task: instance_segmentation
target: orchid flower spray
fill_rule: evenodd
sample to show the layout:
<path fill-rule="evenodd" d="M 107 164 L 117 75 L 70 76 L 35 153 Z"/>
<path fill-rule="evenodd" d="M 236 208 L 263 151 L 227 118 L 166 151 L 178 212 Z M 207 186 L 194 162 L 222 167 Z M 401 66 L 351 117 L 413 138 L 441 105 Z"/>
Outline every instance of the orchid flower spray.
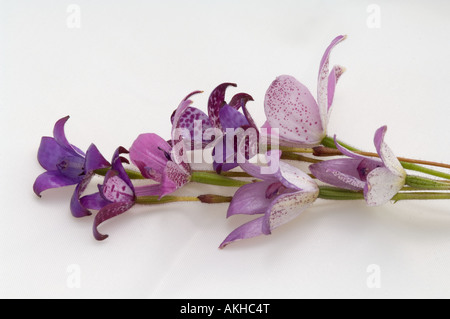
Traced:
<path fill-rule="evenodd" d="M 108 162 L 92 142 L 85 152 L 68 142 L 64 129 L 69 117 L 62 117 L 54 124 L 52 137 L 44 135 L 37 150 L 37 161 L 45 171 L 38 174 L 31 188 L 38 197 L 54 188 L 75 187 L 67 208 L 76 217 L 93 218 L 92 231 L 95 240 L 104 240 L 109 236 L 100 231 L 104 223 L 133 209 L 137 205 L 158 205 L 176 202 L 195 202 L 216 207 L 208 212 L 223 214 L 224 234 L 218 234 L 216 247 L 237 246 L 237 242 L 263 235 L 269 240 L 287 223 L 292 222 L 302 214 L 312 212 L 320 201 L 325 201 L 360 200 L 367 206 L 391 205 L 404 200 L 450 200 L 450 164 L 398 157 L 385 141 L 387 127 L 381 123 L 374 135 L 370 132 L 376 152 L 363 151 L 328 135 L 328 126 L 337 84 L 345 69 L 339 65 L 329 66 L 331 51 L 347 37 L 341 34 L 331 41 L 319 61 L 316 95 L 312 94 L 308 88 L 291 75 L 280 75 L 266 88 L 262 97 L 240 92 L 227 98 L 225 94 L 238 85 L 232 82 L 222 82 L 210 92 L 205 111 L 193 106 L 193 97 L 204 92 L 196 89 L 184 97 L 172 113 L 167 115 L 167 132 L 136 132 L 136 137 L 129 147 L 117 146 Z M 204 170 L 196 170 L 190 151 L 199 151 L 213 159 Z M 194 196 L 186 194 L 188 185 L 195 189 L 198 183 L 218 186 L 219 191 Z M 237 215 L 246 215 L 253 218 L 233 230 L 225 229 L 225 223 Z M 266 132 L 268 136 L 279 136 L 279 145 L 273 142 L 261 148 L 261 138 Z M 103 178 L 93 193 L 88 193 L 88 185 L 99 178 Z M 254 117 L 259 108 L 265 122 L 259 127 Z M 252 108 L 253 117 L 247 108 L 250 101 Z M 226 194 L 220 192 L 221 187 L 227 187 Z M 309 163 L 299 167 L 298 162 Z"/>

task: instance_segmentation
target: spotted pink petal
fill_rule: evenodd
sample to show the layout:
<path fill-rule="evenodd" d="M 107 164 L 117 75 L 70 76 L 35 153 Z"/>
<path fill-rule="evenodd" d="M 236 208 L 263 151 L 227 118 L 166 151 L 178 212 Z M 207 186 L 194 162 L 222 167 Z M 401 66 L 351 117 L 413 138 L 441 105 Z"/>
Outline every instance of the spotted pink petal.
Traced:
<path fill-rule="evenodd" d="M 134 193 L 132 188 L 122 179 L 118 176 L 116 171 L 110 170 L 105 177 L 105 182 L 104 182 L 102 190 L 104 198 L 112 202 L 134 202 Z"/>
<path fill-rule="evenodd" d="M 320 143 L 325 135 L 320 112 L 317 104 L 307 87 L 298 81 L 293 77 L 288 75 L 284 75 L 276 78 L 267 90 L 264 103 L 266 116 L 270 127 L 279 129 L 279 135 L 281 140 L 302 145 L 316 145 Z"/>
<path fill-rule="evenodd" d="M 367 177 L 367 181 L 366 185 L 364 189 L 364 194 L 366 202 L 369 206 L 378 206 L 387 203 L 395 195 L 402 189 L 405 183 L 405 178 L 396 174 L 392 173 L 388 168 L 384 167 L 380 167 L 373 170 L 369 173 Z"/>
<path fill-rule="evenodd" d="M 384 137 L 387 130 L 387 126 L 381 126 L 376 132 L 374 138 L 374 143 L 377 151 L 386 168 L 390 170 L 394 174 L 401 177 L 406 178 L 406 173 L 402 166 L 400 162 L 388 145 L 384 141 Z"/>
<path fill-rule="evenodd" d="M 316 185 L 315 191 L 303 191 L 303 190 L 291 193 L 283 194 L 277 197 L 272 203 L 263 217 L 262 233 L 267 235 L 271 233 L 272 230 L 294 219 L 310 206 L 317 198 L 319 194 L 319 189 Z"/>
<path fill-rule="evenodd" d="M 168 161 L 162 179 L 160 187 L 160 198 L 167 195 L 182 187 L 190 181 L 190 172 L 186 170 L 183 166 L 175 163 L 176 162 Z"/>

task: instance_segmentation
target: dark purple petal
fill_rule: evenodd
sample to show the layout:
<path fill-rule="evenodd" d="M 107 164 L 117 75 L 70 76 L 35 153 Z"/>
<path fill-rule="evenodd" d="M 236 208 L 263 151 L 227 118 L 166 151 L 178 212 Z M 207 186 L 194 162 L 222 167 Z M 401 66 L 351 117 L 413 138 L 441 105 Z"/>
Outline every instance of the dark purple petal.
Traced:
<path fill-rule="evenodd" d="M 235 95 L 234 95 L 228 104 L 230 106 L 237 110 L 241 109 L 240 108 L 245 106 L 248 101 L 254 101 L 254 99 L 249 94 L 245 93 L 239 93 Z"/>
<path fill-rule="evenodd" d="M 161 182 L 163 173 L 168 160 L 164 152 L 171 153 L 172 148 L 166 141 L 156 134 L 150 133 L 140 134 L 134 142 L 130 149 L 130 159 L 139 169 L 141 173 L 144 177 L 152 179 L 158 182 Z"/>
<path fill-rule="evenodd" d="M 85 174 L 84 167 L 85 160 L 81 157 L 77 156 L 68 156 L 61 159 L 57 166 L 58 171 L 64 176 L 76 181 L 79 182 L 83 179 Z"/>
<path fill-rule="evenodd" d="M 225 99 L 225 95 L 226 89 L 230 86 L 236 87 L 237 85 L 234 83 L 222 83 L 213 90 L 209 97 L 208 102 L 208 115 L 211 120 L 213 126 L 216 127 L 221 128 L 220 123 L 219 116 L 219 112 L 223 105 L 226 104 Z"/>
<path fill-rule="evenodd" d="M 80 201 L 80 198 L 82 185 L 78 184 L 75 189 L 71 199 L 70 206 L 71 212 L 74 217 L 79 218 L 91 215 L 91 212 L 85 207 L 83 205 Z"/>
<path fill-rule="evenodd" d="M 102 155 L 94 144 L 91 144 L 86 153 L 85 162 L 84 168 L 86 173 L 91 172 L 98 169 L 111 167 L 111 165 Z"/>
<path fill-rule="evenodd" d="M 250 215 L 255 214 L 261 214 L 265 213 L 265 212 L 272 201 L 272 199 L 267 198 L 266 194 L 267 190 L 273 182 L 271 181 L 267 182 L 258 182 L 245 185 L 239 188 L 234 195 L 227 212 L 227 217 L 238 214 L 246 214 Z"/>
<path fill-rule="evenodd" d="M 99 192 L 87 195 L 80 198 L 80 202 L 82 206 L 88 209 L 97 210 L 99 210 L 112 202 L 106 200 Z"/>
<path fill-rule="evenodd" d="M 228 105 L 225 105 L 220 109 L 219 114 L 219 120 L 221 124 L 222 130 L 226 130 L 227 128 L 231 128 L 235 129 L 244 126 L 249 125 L 249 124 L 245 116 L 237 110 Z"/>
<path fill-rule="evenodd" d="M 59 145 L 54 138 L 50 137 L 42 137 L 37 156 L 40 164 L 44 169 L 49 170 L 57 170 L 57 166 L 61 161 L 62 158 L 66 157 L 73 156 L 73 153 L 68 151 L 64 148 Z"/>
<path fill-rule="evenodd" d="M 323 182 L 334 186 L 352 190 L 362 190 L 366 183 L 360 179 L 358 168 L 362 160 L 347 158 L 342 159 L 335 159 L 321 162 L 310 165 L 309 168 L 312 174 L 318 179 Z"/>
<path fill-rule="evenodd" d="M 93 232 L 95 238 L 100 241 L 106 239 L 109 235 L 101 234 L 97 229 L 100 224 L 108 220 L 125 212 L 131 208 L 134 204 L 134 202 L 115 202 L 117 203 L 112 203 L 102 208 L 97 214 L 94 219 Z"/>
<path fill-rule="evenodd" d="M 219 248 L 223 248 L 229 244 L 238 240 L 250 238 L 262 235 L 262 229 L 263 217 L 255 219 L 240 226 L 230 233 L 220 245 Z"/>
<path fill-rule="evenodd" d="M 70 144 L 65 136 L 64 127 L 65 124 L 69 118 L 69 116 L 65 116 L 67 117 L 62 118 L 56 122 L 54 127 L 53 134 L 56 141 L 60 146 L 64 148 L 75 156 L 82 156 L 86 155 L 78 148 Z"/>
<path fill-rule="evenodd" d="M 56 188 L 77 184 L 79 182 L 72 179 L 62 175 L 57 171 L 47 171 L 38 176 L 35 181 L 33 187 L 34 192 L 39 196 L 41 196 L 40 194 L 47 189 Z"/>

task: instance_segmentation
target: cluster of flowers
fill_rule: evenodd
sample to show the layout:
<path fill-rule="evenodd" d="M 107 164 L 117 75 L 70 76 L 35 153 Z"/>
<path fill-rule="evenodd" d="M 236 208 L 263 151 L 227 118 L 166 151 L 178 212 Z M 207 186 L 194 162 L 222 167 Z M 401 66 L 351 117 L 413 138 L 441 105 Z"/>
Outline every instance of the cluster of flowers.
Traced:
<path fill-rule="evenodd" d="M 411 199 L 448 199 L 450 186 L 448 174 L 420 166 L 414 161 L 400 161 L 384 141 L 386 126 L 380 127 L 375 133 L 374 141 L 376 153 L 361 152 L 327 136 L 327 128 L 337 82 L 345 69 L 337 65 L 329 69 L 329 59 L 331 50 L 347 37 L 338 35 L 328 46 L 320 62 L 316 100 L 305 86 L 292 76 L 284 75 L 277 77 L 267 89 L 264 105 L 267 121 L 261 128 L 257 127 L 245 104 L 254 99 L 247 93 L 237 93 L 226 103 L 225 96 L 227 88 L 236 84 L 223 82 L 210 93 L 206 113 L 192 106 L 192 96 L 202 91 L 195 91 L 184 98 L 171 116 L 171 139 L 167 141 L 155 133 L 140 134 L 129 149 L 118 147 L 109 163 L 93 144 L 84 152 L 68 142 L 63 128 L 69 117 L 62 118 L 55 123 L 52 137 L 43 137 L 38 152 L 38 161 L 46 171 L 38 176 L 33 186 L 34 192 L 39 196 L 47 189 L 76 185 L 70 204 L 70 209 L 74 217 L 90 216 L 96 210 L 93 228 L 94 237 L 99 241 L 109 236 L 98 232 L 98 226 L 105 221 L 127 211 L 136 204 L 151 204 L 189 199 L 185 197 L 176 198 L 170 194 L 191 182 L 201 182 L 226 186 L 240 186 L 232 198 L 218 195 L 207 194 L 194 198 L 205 203 L 230 202 L 227 217 L 237 214 L 261 215 L 231 232 L 220 245 L 221 249 L 234 241 L 270 233 L 276 228 L 293 219 L 314 203 L 317 198 L 334 199 L 364 199 L 369 206 L 381 205 L 392 200 Z M 249 159 L 260 154 L 261 148 L 227 138 L 231 131 L 253 129 L 259 139 L 262 135 L 279 139 L 280 145 L 270 145 L 270 150 L 264 153 L 267 162 L 276 161 L 276 168 L 269 172 L 263 170 L 264 166 Z M 186 145 L 195 146 L 212 154 L 214 170 L 198 172 L 193 170 L 186 156 Z M 282 159 L 305 159 L 301 152 L 308 152 L 316 158 L 310 158 L 309 174 Z M 95 174 L 104 176 L 103 184 L 98 185 L 98 192 L 86 195 L 82 194 Z M 440 180 L 408 175 L 405 168 L 422 172 L 442 178 Z M 235 168 L 241 169 L 244 177 L 250 177 L 251 181 L 231 178 L 226 174 Z M 152 180 L 149 184 L 136 186 L 133 182 L 134 178 Z M 328 160 L 318 160 L 323 156 L 339 156 Z M 239 160 L 239 153 L 243 148 L 244 160 Z"/>

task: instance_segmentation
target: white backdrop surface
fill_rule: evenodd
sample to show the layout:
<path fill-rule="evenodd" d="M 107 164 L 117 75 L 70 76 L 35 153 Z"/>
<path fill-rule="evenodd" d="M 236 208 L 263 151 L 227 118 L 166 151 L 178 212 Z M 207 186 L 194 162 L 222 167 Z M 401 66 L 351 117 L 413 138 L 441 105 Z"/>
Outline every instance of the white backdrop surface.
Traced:
<path fill-rule="evenodd" d="M 69 201 L 73 187 L 46 191 L 40 199 L 31 191 L 34 180 L 43 170 L 35 159 L 41 136 L 51 136 L 54 122 L 67 114 L 66 134 L 70 142 L 85 150 L 93 141 L 108 160 L 117 146 L 129 147 L 140 133 L 155 132 L 168 139 L 170 132 L 170 115 L 182 98 L 195 89 L 206 92 L 194 97 L 194 104 L 205 111 L 209 92 L 222 82 L 235 82 L 239 87 L 227 90 L 227 98 L 238 92 L 248 92 L 255 100 L 247 105 L 259 126 L 265 122 L 263 103 L 265 91 L 277 75 L 291 74 L 315 92 L 318 67 L 323 51 L 335 36 L 346 33 L 349 37 L 333 51 L 330 62 L 347 68 L 338 85 L 328 133 L 368 151 L 375 151 L 372 142 L 374 131 L 383 124 L 388 126 L 386 141 L 398 156 L 450 162 L 449 91 L 450 57 L 450 4 L 446 1 L 196 1 L 47 1 L 1 0 L 0 5 L 0 116 L 1 148 L 0 189 L 2 196 L 0 231 L 0 298 L 410 298 L 450 297 L 450 204 L 444 201 L 402 202 L 369 209 L 363 202 L 335 202 L 320 200 L 295 220 L 277 229 L 272 234 L 234 243 L 221 250 L 217 247 L 233 229 L 251 218 L 242 215 L 226 219 L 227 204 L 209 205 L 179 203 L 154 207 L 137 207 L 101 226 L 101 231 L 111 236 L 100 243 L 92 237 L 93 216 L 75 220 L 70 214 Z M 190 184 L 180 193 L 231 192 L 235 190 Z"/>

